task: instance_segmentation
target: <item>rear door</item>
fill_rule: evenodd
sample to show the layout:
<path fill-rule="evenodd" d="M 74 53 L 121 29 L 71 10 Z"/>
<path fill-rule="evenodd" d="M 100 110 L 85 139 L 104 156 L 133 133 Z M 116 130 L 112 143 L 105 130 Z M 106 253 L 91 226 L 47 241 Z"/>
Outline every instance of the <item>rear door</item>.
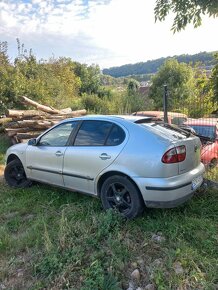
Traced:
<path fill-rule="evenodd" d="M 125 145 L 128 137 L 124 129 L 117 125 L 111 122 L 99 120 L 84 120 L 82 123 L 72 145 L 65 150 L 63 172 L 64 183 L 67 188 L 75 189 L 76 190 L 93 194 L 94 192 L 94 182 L 96 177 L 100 172 L 111 164 L 117 157 Z"/>

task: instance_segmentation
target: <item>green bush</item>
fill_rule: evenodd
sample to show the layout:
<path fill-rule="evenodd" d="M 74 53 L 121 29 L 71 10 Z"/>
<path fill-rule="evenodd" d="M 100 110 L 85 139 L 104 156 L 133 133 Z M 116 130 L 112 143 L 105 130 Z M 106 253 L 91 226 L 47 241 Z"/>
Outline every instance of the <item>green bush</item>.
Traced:
<path fill-rule="evenodd" d="M 109 110 L 110 112 L 108 105 L 108 101 L 105 99 L 100 99 L 98 96 L 94 95 L 88 95 L 84 94 L 82 97 L 82 103 L 85 109 L 90 112 L 93 113 L 105 114 L 109 114 Z"/>

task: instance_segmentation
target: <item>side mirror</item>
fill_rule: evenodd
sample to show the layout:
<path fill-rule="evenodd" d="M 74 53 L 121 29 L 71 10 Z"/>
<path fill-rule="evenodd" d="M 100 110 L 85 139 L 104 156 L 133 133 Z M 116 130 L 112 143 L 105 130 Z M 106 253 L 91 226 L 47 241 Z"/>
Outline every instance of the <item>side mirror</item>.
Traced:
<path fill-rule="evenodd" d="M 37 142 L 37 139 L 35 138 L 33 138 L 28 141 L 28 145 L 35 146 L 36 146 Z"/>

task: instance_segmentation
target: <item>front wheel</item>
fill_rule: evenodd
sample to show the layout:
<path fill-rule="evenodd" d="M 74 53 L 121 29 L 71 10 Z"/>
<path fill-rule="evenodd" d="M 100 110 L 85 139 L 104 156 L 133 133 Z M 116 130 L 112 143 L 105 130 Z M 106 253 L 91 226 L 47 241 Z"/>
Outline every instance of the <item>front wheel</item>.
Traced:
<path fill-rule="evenodd" d="M 130 181 L 127 177 L 115 175 L 106 179 L 103 184 L 100 193 L 101 199 L 104 209 L 108 209 L 112 208 L 117 209 L 120 214 L 125 217 L 130 219 L 134 218 L 140 214 L 141 214 L 144 208 L 144 202 L 140 193 L 138 189 L 133 182 Z"/>
<path fill-rule="evenodd" d="M 19 159 L 15 159 L 7 164 L 4 172 L 4 176 L 6 181 L 9 186 L 18 188 L 22 188 L 27 187 L 31 185 L 31 181 L 28 179 L 27 178 L 22 164 Z"/>

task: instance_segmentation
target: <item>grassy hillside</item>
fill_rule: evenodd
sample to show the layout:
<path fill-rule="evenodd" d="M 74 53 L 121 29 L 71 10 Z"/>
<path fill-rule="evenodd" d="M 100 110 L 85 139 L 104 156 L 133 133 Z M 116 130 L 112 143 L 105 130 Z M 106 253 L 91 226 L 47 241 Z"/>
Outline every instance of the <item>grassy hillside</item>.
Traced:
<path fill-rule="evenodd" d="M 142 216 L 132 221 L 126 221 L 110 211 L 104 212 L 98 199 L 52 187 L 38 184 L 26 189 L 11 189 L 0 180 L 0 218 L 1 222 L 0 233 L 0 284 L 3 289 L 44 289 L 107 290 L 126 289 L 131 285 L 135 288 L 150 285 L 151 289 L 217 289 L 218 257 L 217 247 L 218 239 L 217 233 L 218 209 L 218 191 L 212 190 L 196 195 L 191 201 L 176 209 L 147 209 Z M 1 161 L 7 146 L 7 142 L 0 136 L 0 147 Z M 139 271 L 134 279 L 130 276 L 135 269 Z"/>

